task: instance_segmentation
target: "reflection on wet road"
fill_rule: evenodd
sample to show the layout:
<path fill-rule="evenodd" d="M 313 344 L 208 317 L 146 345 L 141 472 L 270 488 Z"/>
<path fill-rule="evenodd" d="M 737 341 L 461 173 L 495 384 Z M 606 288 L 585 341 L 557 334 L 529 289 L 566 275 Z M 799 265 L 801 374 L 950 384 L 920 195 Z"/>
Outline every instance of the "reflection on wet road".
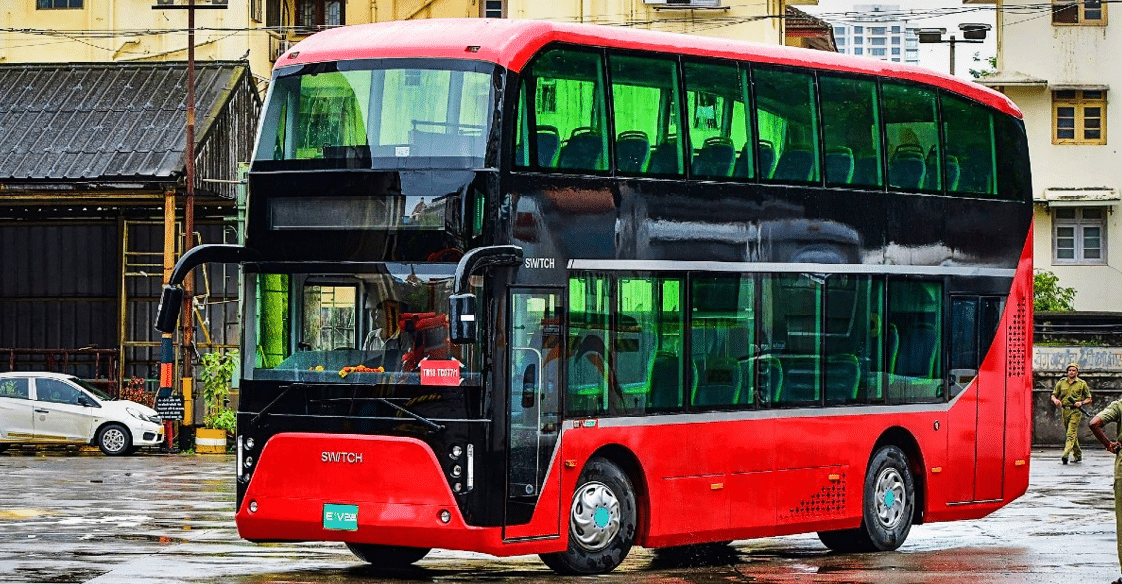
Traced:
<path fill-rule="evenodd" d="M 0 583 L 249 583 L 260 584 L 408 582 L 588 582 L 590 578 L 558 578 L 534 557 L 498 558 L 460 552 L 434 551 L 413 569 L 401 572 L 376 571 L 359 562 L 340 544 L 311 543 L 254 545 L 238 539 L 233 523 L 233 460 L 225 456 L 142 456 L 119 458 L 57 454 L 44 455 L 0 454 Z M 1012 505 L 983 520 L 917 526 L 898 553 L 842 555 L 828 553 L 813 534 L 737 542 L 702 565 L 681 565 L 638 547 L 615 573 L 594 578 L 597 583 L 724 584 L 736 583 L 1007 584 L 1109 581 L 1118 577 L 1111 489 L 1111 457 L 1092 451 L 1082 465 L 1060 466 L 1058 451 L 1034 451 L 1030 492 Z"/>

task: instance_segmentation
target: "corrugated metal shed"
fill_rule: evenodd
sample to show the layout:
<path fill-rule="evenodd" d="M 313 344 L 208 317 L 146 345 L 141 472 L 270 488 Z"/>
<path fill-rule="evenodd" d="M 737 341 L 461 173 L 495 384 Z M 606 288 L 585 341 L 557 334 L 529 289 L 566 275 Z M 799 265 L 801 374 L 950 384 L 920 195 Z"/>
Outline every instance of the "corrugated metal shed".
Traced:
<path fill-rule="evenodd" d="M 187 66 L 185 62 L 123 63 L 0 64 L 0 164 L 0 180 L 8 190 L 12 183 L 151 182 L 174 182 L 183 175 L 185 166 L 185 105 Z M 228 132 L 208 132 L 216 123 L 234 128 L 234 133 L 252 135 L 259 104 L 245 61 L 196 62 L 196 129 L 198 158 L 206 160 L 208 142 L 231 140 L 244 142 L 247 136 L 227 137 Z M 210 179 L 231 179 L 238 160 L 229 160 L 230 170 Z M 220 156 L 248 160 L 249 151 Z M 229 124 L 231 116 L 242 123 Z"/>

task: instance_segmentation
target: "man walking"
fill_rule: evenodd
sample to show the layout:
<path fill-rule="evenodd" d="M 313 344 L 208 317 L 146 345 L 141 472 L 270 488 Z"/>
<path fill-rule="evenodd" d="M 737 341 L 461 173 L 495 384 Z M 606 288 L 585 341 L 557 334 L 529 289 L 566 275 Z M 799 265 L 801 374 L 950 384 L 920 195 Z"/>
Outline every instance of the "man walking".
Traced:
<path fill-rule="evenodd" d="M 1122 400 L 1117 400 L 1109 405 L 1090 420 L 1090 428 L 1092 432 L 1108 451 L 1115 455 L 1113 488 L 1116 520 L 1116 539 L 1120 566 L 1122 566 L 1122 454 L 1122 443 L 1110 440 L 1103 431 L 1103 425 L 1113 422 L 1118 423 L 1122 422 Z M 1122 584 L 1121 576 L 1110 584 Z"/>
<path fill-rule="evenodd" d="M 1070 363 L 1067 368 L 1066 377 L 1058 381 L 1053 391 L 1051 399 L 1055 406 L 1062 408 L 1061 416 L 1066 432 L 1065 448 L 1060 461 L 1066 465 L 1069 455 L 1073 455 L 1075 463 L 1082 462 L 1082 453 L 1078 440 L 1078 429 L 1082 416 L 1080 407 L 1091 402 L 1091 397 L 1089 387 L 1086 382 L 1078 377 L 1079 367 L 1077 363 Z"/>

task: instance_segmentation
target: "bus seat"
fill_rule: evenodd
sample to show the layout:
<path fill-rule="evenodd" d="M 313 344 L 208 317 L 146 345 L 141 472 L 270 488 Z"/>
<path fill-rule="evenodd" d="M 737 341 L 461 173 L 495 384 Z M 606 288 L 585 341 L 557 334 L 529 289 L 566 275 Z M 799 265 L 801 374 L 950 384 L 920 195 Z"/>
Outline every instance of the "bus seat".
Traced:
<path fill-rule="evenodd" d="M 578 344 L 570 365 L 568 391 L 575 410 L 598 410 L 603 408 L 608 385 L 608 374 L 604 341 L 598 333 L 592 332 L 583 337 Z"/>
<path fill-rule="evenodd" d="M 655 147 L 651 155 L 648 172 L 652 174 L 663 174 L 670 175 L 681 174 L 682 170 L 680 165 L 677 139 L 674 135 Z"/>
<path fill-rule="evenodd" d="M 555 167 L 560 145 L 560 137 L 557 129 L 551 126 L 538 126 L 536 134 L 537 142 L 537 162 L 539 167 L 546 168 Z"/>
<path fill-rule="evenodd" d="M 808 182 L 812 180 L 815 168 L 815 158 L 814 153 L 806 149 L 791 149 L 784 152 L 777 163 L 774 173 L 771 178 L 778 181 L 797 182 Z"/>
<path fill-rule="evenodd" d="M 759 404 L 764 405 L 774 403 L 781 394 L 783 382 L 783 369 L 781 361 L 773 355 L 762 355 L 756 360 L 759 370 L 757 392 L 756 398 Z"/>
<path fill-rule="evenodd" d="M 698 406 L 712 406 L 733 405 L 738 402 L 741 385 L 740 369 L 736 360 L 729 357 L 716 356 L 707 358 L 695 364 L 697 379 L 692 392 L 692 404 Z"/>
<path fill-rule="evenodd" d="M 904 328 L 901 333 L 899 354 L 894 372 L 898 375 L 925 378 L 932 378 L 934 372 L 938 338 L 934 325 L 927 323 L 917 323 L 913 326 Z"/>
<path fill-rule="evenodd" d="M 619 134 L 616 141 L 616 151 L 617 167 L 619 171 L 629 173 L 640 173 L 644 171 L 650 156 L 650 142 L 646 134 L 641 131 L 626 131 Z"/>
<path fill-rule="evenodd" d="M 923 186 L 926 172 L 926 163 L 923 148 L 915 144 L 902 144 L 897 147 L 889 164 L 889 183 L 892 188 L 913 189 L 918 189 Z"/>
<path fill-rule="evenodd" d="M 852 182 L 854 170 L 854 159 L 852 150 L 846 147 L 837 147 L 829 150 L 826 155 L 825 165 L 827 182 L 831 184 L 849 184 Z"/>
<path fill-rule="evenodd" d="M 844 396 L 847 401 L 856 401 L 858 397 L 860 376 L 860 364 L 855 354 L 832 354 L 827 359 L 826 379 L 827 389 L 826 393 L 828 399 Z"/>
<path fill-rule="evenodd" d="M 736 150 L 731 140 L 724 137 L 713 137 L 706 140 L 698 153 L 693 159 L 693 175 L 701 177 L 727 177 L 731 175 L 736 156 Z"/>
<path fill-rule="evenodd" d="M 923 187 L 926 190 L 941 190 L 938 166 L 938 153 L 937 148 L 933 146 L 929 152 L 925 160 L 925 177 Z"/>
<path fill-rule="evenodd" d="M 878 157 L 870 155 L 858 158 L 855 162 L 852 184 L 871 186 L 880 184 L 878 169 L 879 163 Z"/>
<path fill-rule="evenodd" d="M 758 145 L 760 170 L 760 174 L 761 178 L 771 178 L 775 168 L 776 154 L 773 144 L 769 141 L 765 140 L 760 140 Z"/>
<path fill-rule="evenodd" d="M 660 351 L 654 354 L 650 362 L 647 386 L 648 406 L 653 409 L 664 410 L 682 407 L 681 362 L 681 358 L 676 352 Z"/>
<path fill-rule="evenodd" d="M 945 164 L 947 187 L 947 191 L 956 191 L 959 187 L 959 182 L 961 175 L 961 169 L 958 160 L 956 156 L 948 155 L 946 158 Z"/>
<path fill-rule="evenodd" d="M 591 128 L 583 127 L 574 130 L 571 136 L 560 148 L 557 164 L 558 168 L 581 170 L 604 170 L 604 146 L 601 134 L 594 132 Z"/>
<path fill-rule="evenodd" d="M 821 399 L 819 384 L 819 373 L 820 359 L 814 355 L 784 355 L 781 359 L 783 370 L 783 382 L 775 401 L 779 403 L 802 403 L 817 402 Z"/>
<path fill-rule="evenodd" d="M 889 323 L 887 326 L 886 340 L 887 360 L 885 371 L 890 372 L 895 371 L 897 358 L 899 353 L 899 335 L 897 327 L 894 323 Z"/>

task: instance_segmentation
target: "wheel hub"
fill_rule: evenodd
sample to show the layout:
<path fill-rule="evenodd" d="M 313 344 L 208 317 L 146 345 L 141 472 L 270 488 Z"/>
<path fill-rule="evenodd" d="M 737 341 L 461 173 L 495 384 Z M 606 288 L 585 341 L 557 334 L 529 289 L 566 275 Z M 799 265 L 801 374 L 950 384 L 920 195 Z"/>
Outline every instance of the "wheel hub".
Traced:
<path fill-rule="evenodd" d="M 597 551 L 609 545 L 620 529 L 620 503 L 618 497 L 603 483 L 589 482 L 575 493 L 571 510 L 571 532 L 573 537 L 580 546 L 589 551 Z"/>

